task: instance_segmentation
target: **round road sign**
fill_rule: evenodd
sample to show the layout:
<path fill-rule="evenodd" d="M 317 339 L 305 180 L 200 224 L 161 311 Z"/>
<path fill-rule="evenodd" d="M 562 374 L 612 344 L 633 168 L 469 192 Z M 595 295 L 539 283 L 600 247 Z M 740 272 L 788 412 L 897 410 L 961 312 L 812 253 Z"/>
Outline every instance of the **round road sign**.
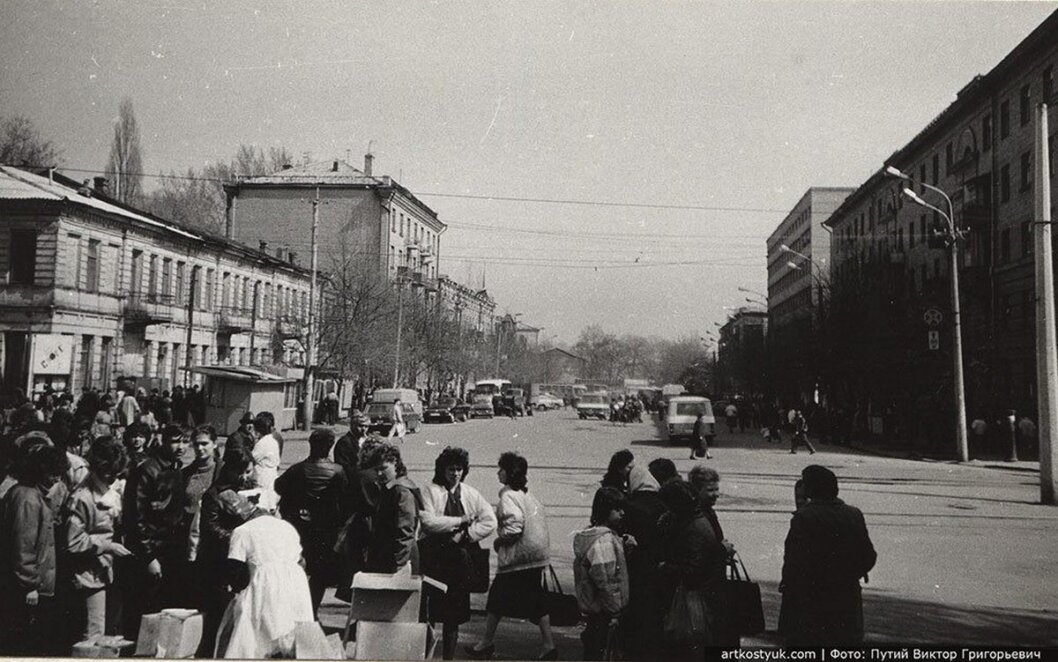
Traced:
<path fill-rule="evenodd" d="M 923 313 L 923 320 L 928 326 L 933 327 L 939 326 L 943 320 L 943 315 L 941 311 L 935 307 L 931 307 Z"/>

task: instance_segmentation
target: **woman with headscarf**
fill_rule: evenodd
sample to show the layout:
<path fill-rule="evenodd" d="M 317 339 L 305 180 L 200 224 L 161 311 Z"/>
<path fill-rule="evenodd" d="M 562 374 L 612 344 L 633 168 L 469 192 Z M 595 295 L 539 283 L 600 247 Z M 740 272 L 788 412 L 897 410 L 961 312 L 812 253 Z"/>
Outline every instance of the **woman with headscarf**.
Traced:
<path fill-rule="evenodd" d="M 224 615 L 217 641 L 216 656 L 231 659 L 258 659 L 293 656 L 296 623 L 313 621 L 311 598 L 306 574 L 300 564 L 302 549 L 297 531 L 290 523 L 266 513 L 237 492 L 227 490 L 218 495 L 221 507 L 243 522 L 232 531 L 228 553 L 228 582 L 237 591 Z"/>
<path fill-rule="evenodd" d="M 494 544 L 497 555 L 497 573 L 488 594 L 486 631 L 476 646 L 464 648 L 467 656 L 473 659 L 490 659 L 495 650 L 494 640 L 501 617 L 526 618 L 539 625 L 544 650 L 537 658 L 543 660 L 557 660 L 557 650 L 554 643 L 543 585 L 543 573 L 550 563 L 550 543 L 547 522 L 543 506 L 527 489 L 527 460 L 515 452 L 506 452 L 499 457 L 497 477 L 502 485 L 496 510 L 498 526 L 497 538 Z"/>
<path fill-rule="evenodd" d="M 631 451 L 624 449 L 613 453 L 606 472 L 601 482 L 601 487 L 613 487 L 623 492 L 627 493 L 629 475 L 634 466 L 634 457 Z"/>
<path fill-rule="evenodd" d="M 663 617 L 668 604 L 665 600 L 665 592 L 661 590 L 658 569 L 663 553 L 663 534 L 658 522 L 667 510 L 659 495 L 659 484 L 645 467 L 636 466 L 629 473 L 629 495 L 624 506 L 624 528 L 637 542 L 636 553 L 628 556 L 630 592 L 630 600 L 626 618 L 622 619 L 622 639 L 625 654 L 631 659 L 656 659 L 660 653 L 657 644 L 661 639 Z"/>
<path fill-rule="evenodd" d="M 442 659 L 453 659 L 458 641 L 459 625 L 468 621 L 470 616 L 469 591 L 467 587 L 470 553 L 467 548 L 490 535 L 496 528 L 496 519 L 491 506 L 477 490 L 463 482 L 469 472 L 469 456 L 466 450 L 456 447 L 446 447 L 436 459 L 433 479 L 422 492 L 423 509 L 420 513 L 423 535 L 419 542 L 424 573 L 447 584 L 447 593 L 427 586 L 429 622 L 443 624 Z"/>
<path fill-rule="evenodd" d="M 689 484 L 683 481 L 671 481 L 660 488 L 659 495 L 669 511 L 663 558 L 660 568 L 662 574 L 674 588 L 670 611 L 679 599 L 702 606 L 706 620 L 706 632 L 697 640 L 668 641 L 669 653 L 676 659 L 702 659 L 705 646 L 717 645 L 715 617 L 721 607 L 719 598 L 724 576 L 727 553 L 701 509 L 697 495 Z"/>

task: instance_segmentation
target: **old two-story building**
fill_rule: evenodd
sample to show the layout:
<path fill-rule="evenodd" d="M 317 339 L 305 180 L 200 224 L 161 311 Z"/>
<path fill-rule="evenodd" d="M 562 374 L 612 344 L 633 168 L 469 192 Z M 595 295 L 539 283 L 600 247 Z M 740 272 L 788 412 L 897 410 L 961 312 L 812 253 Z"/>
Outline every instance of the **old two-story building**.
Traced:
<path fill-rule="evenodd" d="M 1055 68 L 1058 63 L 1058 15 L 1052 14 L 986 75 L 977 76 L 959 91 L 954 102 L 887 160 L 825 222 L 833 233 L 831 250 L 835 329 L 837 336 L 835 371 L 846 405 L 860 413 L 858 420 L 876 432 L 907 437 L 946 448 L 954 434 L 951 273 L 948 249 L 937 233 L 944 234 L 945 222 L 940 214 L 913 203 L 901 191 L 905 187 L 944 210 L 947 203 L 923 184 L 939 187 L 952 197 L 955 226 L 966 235 L 958 244 L 960 297 L 968 416 L 985 417 L 1013 408 L 1030 415 L 1035 411 L 1035 307 L 1033 219 L 1034 191 L 1034 111 L 1042 100 L 1055 105 Z M 1051 110 L 1051 175 L 1053 179 L 1056 114 Z M 902 171 L 905 180 L 886 174 L 887 165 Z"/>
<path fill-rule="evenodd" d="M 3 391 L 40 391 L 45 385 L 77 392 L 84 386 L 108 390 L 125 379 L 141 386 L 165 388 L 199 382 L 202 377 L 183 368 L 202 365 L 262 366 L 279 373 L 303 364 L 302 338 L 308 303 L 309 274 L 304 268 L 218 236 L 178 225 L 114 201 L 104 193 L 105 180 L 97 178 L 95 188 L 79 184 L 52 171 L 40 173 L 0 166 L 0 318 Z M 296 401 L 296 384 L 289 383 L 289 407 Z"/>
<path fill-rule="evenodd" d="M 767 239 L 767 316 L 769 389 L 789 405 L 814 401 L 826 387 L 820 383 L 824 360 L 819 350 L 821 331 L 820 307 L 825 305 L 829 287 L 829 266 L 831 239 L 824 222 L 854 189 L 838 187 L 813 187 L 808 189 Z"/>

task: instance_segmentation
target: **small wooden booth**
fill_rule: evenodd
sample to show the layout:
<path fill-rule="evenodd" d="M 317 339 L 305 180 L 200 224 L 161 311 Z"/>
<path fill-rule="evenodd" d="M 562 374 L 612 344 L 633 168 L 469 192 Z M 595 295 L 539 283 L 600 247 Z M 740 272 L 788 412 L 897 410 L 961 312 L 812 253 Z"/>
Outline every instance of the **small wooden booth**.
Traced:
<path fill-rule="evenodd" d="M 187 369 L 204 377 L 203 390 L 206 403 L 205 422 L 215 427 L 219 435 L 224 436 L 231 434 L 239 427 L 239 420 L 248 411 L 255 415 L 263 411 L 271 412 L 275 416 L 277 430 L 294 429 L 296 409 L 300 384 L 296 378 L 276 375 L 249 366 L 197 366 Z"/>

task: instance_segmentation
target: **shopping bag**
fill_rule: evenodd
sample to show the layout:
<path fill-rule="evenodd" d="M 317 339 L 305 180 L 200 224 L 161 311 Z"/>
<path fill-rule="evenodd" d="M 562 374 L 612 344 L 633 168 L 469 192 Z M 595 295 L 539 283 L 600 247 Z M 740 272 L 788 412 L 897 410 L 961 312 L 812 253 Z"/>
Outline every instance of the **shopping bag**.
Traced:
<path fill-rule="evenodd" d="M 605 662 L 617 661 L 626 659 L 620 639 L 620 628 L 617 620 L 613 620 L 608 629 L 606 643 L 603 654 L 602 659 Z"/>
<path fill-rule="evenodd" d="M 564 594 L 553 567 L 549 565 L 547 571 L 543 575 L 543 586 L 545 593 L 547 612 L 550 616 L 550 622 L 552 626 L 567 627 L 579 624 L 581 620 L 581 615 L 578 603 L 574 594 Z M 550 576 L 550 587 L 548 580 Z"/>
<path fill-rule="evenodd" d="M 728 562 L 726 578 L 722 586 L 722 597 L 727 610 L 727 618 L 735 632 L 740 635 L 756 634 L 764 631 L 765 625 L 760 586 L 756 583 L 751 581 L 740 557 L 736 553 Z"/>
<path fill-rule="evenodd" d="M 663 640 L 671 646 L 701 646 L 712 640 L 711 626 L 707 607 L 702 592 L 688 589 L 681 584 L 676 589 L 669 609 L 663 621 Z"/>

